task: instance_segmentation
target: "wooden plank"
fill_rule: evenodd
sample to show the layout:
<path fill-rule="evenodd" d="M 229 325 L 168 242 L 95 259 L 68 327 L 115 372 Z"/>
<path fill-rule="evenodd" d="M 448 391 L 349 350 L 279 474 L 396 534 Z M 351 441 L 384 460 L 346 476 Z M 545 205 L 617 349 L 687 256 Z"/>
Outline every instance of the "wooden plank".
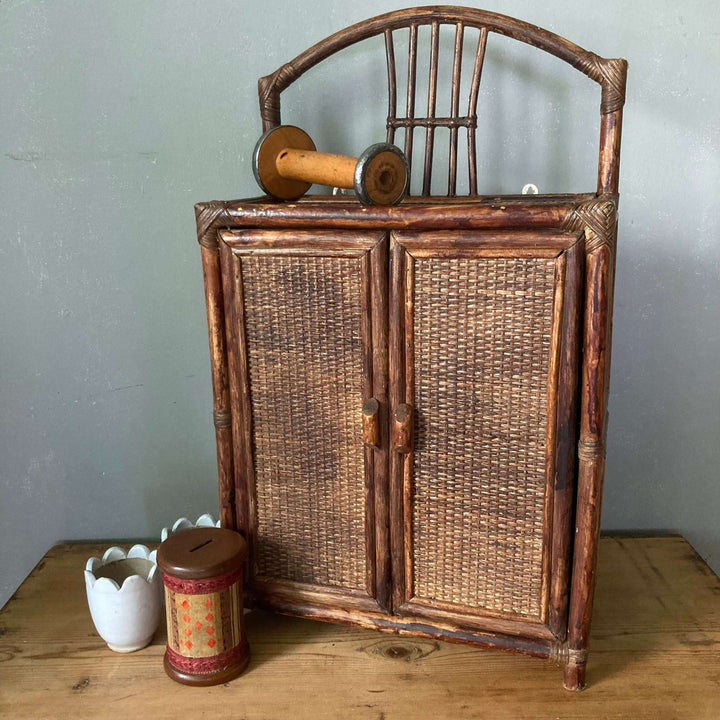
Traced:
<path fill-rule="evenodd" d="M 0 716 L 13 718 L 120 717 L 201 717 L 211 713 L 213 718 L 388 718 L 449 717 L 458 718 L 587 718 L 657 720 L 675 718 L 714 719 L 720 716 L 720 581 L 681 537 L 601 539 L 597 587 L 588 669 L 588 689 L 578 694 L 562 690 L 560 668 L 539 659 L 428 640 L 407 638 L 253 611 L 245 619 L 253 658 L 245 675 L 225 685 L 201 689 L 180 686 L 165 676 L 162 666 L 165 633 L 162 627 L 149 647 L 126 656 L 110 652 L 94 631 L 86 605 L 82 572 L 86 558 L 106 549 L 97 545 L 58 546 L 50 551 L 0 613 Z"/>

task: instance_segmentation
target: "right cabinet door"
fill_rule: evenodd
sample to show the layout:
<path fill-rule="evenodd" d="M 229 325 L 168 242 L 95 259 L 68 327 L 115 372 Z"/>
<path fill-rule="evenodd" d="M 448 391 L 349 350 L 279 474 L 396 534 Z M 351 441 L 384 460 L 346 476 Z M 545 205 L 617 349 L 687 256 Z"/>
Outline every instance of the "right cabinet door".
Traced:
<path fill-rule="evenodd" d="M 390 455 L 391 541 L 395 614 L 420 618 L 438 625 L 478 633 L 520 634 L 533 637 L 564 639 L 566 625 L 575 469 L 577 372 L 584 252 L 577 233 L 480 233 L 434 232 L 413 234 L 396 232 L 391 238 L 390 321 L 390 406 L 393 442 Z"/>

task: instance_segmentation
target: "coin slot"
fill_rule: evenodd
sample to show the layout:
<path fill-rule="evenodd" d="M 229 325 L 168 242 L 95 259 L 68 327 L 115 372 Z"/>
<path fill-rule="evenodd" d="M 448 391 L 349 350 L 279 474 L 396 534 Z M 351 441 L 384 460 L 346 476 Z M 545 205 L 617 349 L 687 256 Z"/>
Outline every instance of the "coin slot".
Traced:
<path fill-rule="evenodd" d="M 189 550 L 191 553 L 201 549 L 214 541 L 211 539 L 209 539 L 197 546 Z"/>

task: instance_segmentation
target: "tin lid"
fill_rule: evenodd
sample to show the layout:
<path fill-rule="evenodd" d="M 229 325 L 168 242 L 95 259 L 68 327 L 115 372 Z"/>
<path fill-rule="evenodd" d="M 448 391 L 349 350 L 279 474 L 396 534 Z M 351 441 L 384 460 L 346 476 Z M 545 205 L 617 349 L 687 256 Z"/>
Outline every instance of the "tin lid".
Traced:
<path fill-rule="evenodd" d="M 157 552 L 157 562 L 162 572 L 173 577 L 191 579 L 200 579 L 219 576 L 236 569 L 247 556 L 247 544 L 239 533 L 228 529 L 211 527 L 196 527 L 179 532 L 171 536 L 161 543 Z"/>

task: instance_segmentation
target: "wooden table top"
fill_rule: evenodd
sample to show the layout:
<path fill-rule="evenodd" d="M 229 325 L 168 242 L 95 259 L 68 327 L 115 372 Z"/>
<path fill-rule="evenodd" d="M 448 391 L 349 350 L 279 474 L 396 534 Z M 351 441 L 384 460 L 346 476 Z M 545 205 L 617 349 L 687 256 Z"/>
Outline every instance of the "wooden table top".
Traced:
<path fill-rule="evenodd" d="M 573 718 L 633 719 L 720 718 L 720 581 L 681 537 L 626 538 L 612 537 L 601 540 L 597 588 L 586 690 L 578 694 L 563 690 L 561 668 L 539 659 L 428 640 L 407 638 L 253 611 L 245 619 L 253 659 L 244 675 L 225 685 L 206 688 L 183 687 L 166 677 L 162 665 L 166 632 L 162 626 L 150 647 L 124 656 L 110 651 L 94 630 L 86 603 L 83 570 L 87 557 L 102 554 L 107 545 L 60 545 L 51 549 L 0 613 L 0 718 L 221 718 L 245 719 L 354 718 L 378 720 L 437 718 Z"/>

